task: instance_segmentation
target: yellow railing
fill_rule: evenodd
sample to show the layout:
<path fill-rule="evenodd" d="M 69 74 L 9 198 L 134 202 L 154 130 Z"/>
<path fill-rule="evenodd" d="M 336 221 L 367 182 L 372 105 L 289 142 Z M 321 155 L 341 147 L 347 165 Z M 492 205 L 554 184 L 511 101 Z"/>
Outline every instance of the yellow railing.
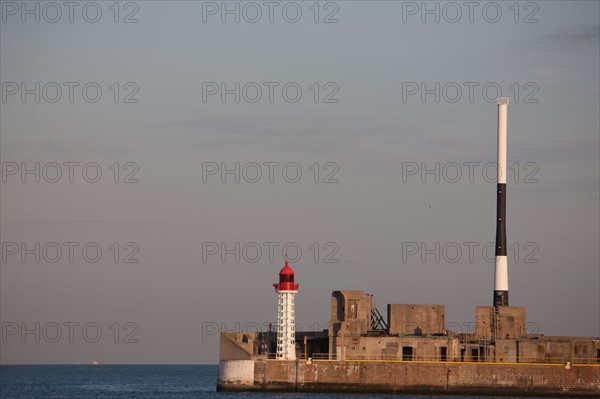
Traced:
<path fill-rule="evenodd" d="M 572 364 L 595 364 L 600 365 L 600 358 L 596 357 L 592 358 L 592 357 L 587 358 L 583 357 L 577 357 L 573 359 Z"/>
<path fill-rule="evenodd" d="M 575 365 L 578 364 L 600 364 L 600 361 L 596 358 L 575 358 L 572 360 L 566 360 L 562 357 L 532 357 L 506 360 L 502 360 L 491 357 L 465 357 L 462 359 L 459 357 L 446 357 L 445 359 L 439 356 L 403 356 L 385 356 L 380 355 L 376 356 L 357 356 L 347 357 L 344 361 L 370 361 L 374 362 L 378 361 L 387 362 L 416 362 L 425 363 L 429 362 L 442 363 L 446 362 L 451 363 L 473 363 L 530 364 L 545 364 L 564 365 L 568 363 Z M 313 360 L 319 360 L 315 358 Z"/>
<path fill-rule="evenodd" d="M 297 356 L 297 360 L 309 360 L 307 359 L 316 360 L 335 360 L 335 354 L 331 359 L 328 353 L 315 353 L 311 355 L 308 356 L 303 353 Z M 261 357 L 265 358 L 268 360 L 278 360 L 276 356 L 276 353 L 266 353 L 260 356 Z"/>
<path fill-rule="evenodd" d="M 315 353 L 311 355 L 311 358 L 314 360 L 336 360 L 336 356 L 334 354 L 331 358 L 328 353 Z"/>
<path fill-rule="evenodd" d="M 345 358 L 344 361 L 351 362 L 407 362 L 430 363 L 482 363 L 505 364 L 528 364 L 567 365 L 567 363 L 573 365 L 600 365 L 600 359 L 596 358 L 573 358 L 572 360 L 561 357 L 533 357 L 505 360 L 502 361 L 491 356 L 485 357 L 481 356 L 477 357 L 470 357 L 466 356 L 462 358 L 458 357 L 447 356 L 445 359 L 440 356 L 415 355 L 411 356 L 370 355 L 357 355 Z M 304 361 L 332 361 L 336 360 L 335 353 L 332 357 L 327 353 L 315 353 L 309 356 L 302 354 L 297 355 L 297 360 Z M 269 353 L 265 356 L 267 360 L 278 360 L 275 353 Z"/>

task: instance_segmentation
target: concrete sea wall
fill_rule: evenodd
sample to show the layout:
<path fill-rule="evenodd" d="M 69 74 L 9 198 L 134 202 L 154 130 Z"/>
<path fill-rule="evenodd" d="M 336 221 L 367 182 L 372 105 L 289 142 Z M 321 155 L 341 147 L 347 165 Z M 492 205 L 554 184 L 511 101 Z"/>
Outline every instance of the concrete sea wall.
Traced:
<path fill-rule="evenodd" d="M 244 361 L 221 361 L 217 390 L 268 391 L 360 392 L 403 393 L 482 394 L 575 396 L 585 396 L 600 397 L 600 365 L 566 365 L 546 364 L 420 362 L 382 361 L 313 361 L 309 363 L 305 361 L 248 360 Z"/>
<path fill-rule="evenodd" d="M 254 364 L 255 366 L 255 361 L 251 360 L 230 360 L 228 361 L 221 361 L 219 365 L 218 383 L 224 385 L 234 387 L 242 387 L 247 386 L 251 387 L 254 385 L 255 371 Z"/>

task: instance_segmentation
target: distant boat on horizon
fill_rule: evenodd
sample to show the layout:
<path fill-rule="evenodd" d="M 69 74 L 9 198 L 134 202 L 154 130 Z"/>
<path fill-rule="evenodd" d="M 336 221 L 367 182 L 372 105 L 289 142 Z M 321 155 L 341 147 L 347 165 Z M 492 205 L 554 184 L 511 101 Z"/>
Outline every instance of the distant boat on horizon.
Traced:
<path fill-rule="evenodd" d="M 92 365 L 99 365 L 99 362 L 95 361 L 97 360 L 92 360 Z"/>

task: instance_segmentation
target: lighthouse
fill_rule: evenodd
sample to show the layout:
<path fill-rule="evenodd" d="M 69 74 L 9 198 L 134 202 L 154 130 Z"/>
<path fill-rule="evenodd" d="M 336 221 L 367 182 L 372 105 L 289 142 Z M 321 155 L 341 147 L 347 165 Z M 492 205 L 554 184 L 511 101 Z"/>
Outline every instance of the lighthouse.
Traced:
<path fill-rule="evenodd" d="M 285 265 L 281 270 L 279 274 L 279 283 L 273 284 L 278 296 L 277 321 L 277 347 L 276 358 L 283 360 L 296 360 L 295 339 L 295 311 L 294 298 L 298 290 L 299 285 L 294 283 L 294 272 L 286 259 Z"/>

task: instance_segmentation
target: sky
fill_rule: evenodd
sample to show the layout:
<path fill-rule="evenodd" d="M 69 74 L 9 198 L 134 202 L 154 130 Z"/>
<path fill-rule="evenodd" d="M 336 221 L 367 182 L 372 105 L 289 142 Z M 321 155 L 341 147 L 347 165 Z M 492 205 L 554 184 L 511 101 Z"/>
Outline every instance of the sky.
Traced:
<path fill-rule="evenodd" d="M 527 307 L 528 331 L 552 335 L 600 336 L 600 4 L 594 1 L 474 2 L 333 1 L 221 2 L 184 1 L 17 2 L 1 1 L 0 44 L 0 155 L 2 178 L 0 189 L 0 320 L 2 333 L 0 363 L 218 363 L 219 331 L 265 331 L 276 319 L 276 294 L 272 286 L 287 256 L 297 275 L 296 318 L 300 330 L 320 330 L 328 326 L 331 291 L 356 289 L 372 293 L 382 314 L 388 303 L 434 303 L 446 305 L 446 323 L 456 330 L 469 331 L 475 318 L 475 307 L 492 305 L 496 199 L 495 173 L 498 96 L 508 96 L 507 226 L 510 305 Z"/>

